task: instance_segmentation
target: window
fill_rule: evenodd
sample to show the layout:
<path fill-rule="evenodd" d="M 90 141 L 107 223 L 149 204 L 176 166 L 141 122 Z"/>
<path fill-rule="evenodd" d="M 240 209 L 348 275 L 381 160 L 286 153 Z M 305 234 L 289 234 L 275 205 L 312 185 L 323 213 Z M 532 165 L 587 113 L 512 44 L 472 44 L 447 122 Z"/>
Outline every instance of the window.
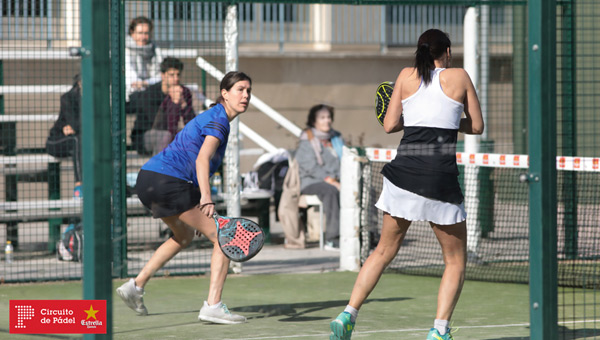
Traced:
<path fill-rule="evenodd" d="M 1 0 L 2 10 L 2 17 L 48 17 L 48 13 L 49 9 L 48 2 L 52 0 Z"/>
<path fill-rule="evenodd" d="M 155 2 L 150 5 L 150 17 L 155 20 L 167 19 L 171 17 L 176 20 L 190 20 L 192 17 L 192 2 Z"/>
<path fill-rule="evenodd" d="M 280 15 L 281 17 L 280 9 L 283 5 L 283 21 L 288 22 L 294 22 L 297 18 L 297 14 L 295 9 L 294 4 L 263 4 L 263 21 L 269 22 L 269 21 L 273 22 L 280 21 Z"/>

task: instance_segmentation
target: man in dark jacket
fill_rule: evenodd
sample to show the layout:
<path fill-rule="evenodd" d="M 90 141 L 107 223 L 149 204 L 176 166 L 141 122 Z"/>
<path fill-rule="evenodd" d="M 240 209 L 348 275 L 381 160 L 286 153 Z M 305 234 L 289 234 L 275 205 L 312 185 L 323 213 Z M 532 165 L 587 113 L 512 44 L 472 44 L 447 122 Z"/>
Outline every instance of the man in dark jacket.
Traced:
<path fill-rule="evenodd" d="M 82 178 L 81 165 L 81 142 L 80 138 L 81 118 L 81 82 L 79 74 L 74 77 L 74 82 L 73 87 L 60 97 L 60 110 L 58 119 L 50 130 L 46 143 L 46 147 L 48 154 L 58 158 L 71 157 L 73 161 L 74 167 L 75 184 L 74 191 L 74 197 L 82 198 L 81 185 Z"/>
<path fill-rule="evenodd" d="M 183 68 L 183 64 L 178 58 L 166 57 L 161 64 L 161 82 L 149 86 L 146 90 L 132 94 L 129 102 L 126 106 L 127 113 L 135 114 L 136 118 L 131 135 L 132 145 L 140 155 L 153 155 L 161 151 L 171 142 L 178 131 L 179 123 L 181 119 L 185 125 L 196 116 L 192 106 L 192 93 L 189 88 L 180 85 L 180 78 Z"/>

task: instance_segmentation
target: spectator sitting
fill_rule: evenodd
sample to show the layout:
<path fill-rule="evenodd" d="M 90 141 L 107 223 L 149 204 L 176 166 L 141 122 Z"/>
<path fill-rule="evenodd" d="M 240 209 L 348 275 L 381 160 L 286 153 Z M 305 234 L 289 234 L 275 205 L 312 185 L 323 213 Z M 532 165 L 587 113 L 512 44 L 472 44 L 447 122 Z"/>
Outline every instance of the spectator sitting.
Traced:
<path fill-rule="evenodd" d="M 126 88 L 126 96 L 128 102 L 132 93 L 146 89 L 147 87 L 160 81 L 160 65 L 162 61 L 160 50 L 150 38 L 153 30 L 153 24 L 151 20 L 145 17 L 141 16 L 133 19 L 129 26 L 129 34 L 126 38 L 125 46 Z"/>
<path fill-rule="evenodd" d="M 298 148 L 295 154 L 299 169 L 301 194 L 317 195 L 323 204 L 326 220 L 326 250 L 339 250 L 339 195 L 340 185 L 339 181 L 340 171 L 340 162 L 344 143 L 340 133 L 331 128 L 334 116 L 334 108 L 327 105 L 320 104 L 312 107 L 309 112 L 306 128 L 301 135 Z"/>
<path fill-rule="evenodd" d="M 131 135 L 132 144 L 140 155 L 154 155 L 163 150 L 173 139 L 178 130 L 180 118 L 186 124 L 196 116 L 192 106 L 192 93 L 189 88 L 180 85 L 180 78 L 183 68 L 183 64 L 178 58 L 166 57 L 161 64 L 161 77 L 162 81 L 150 86 L 146 90 L 132 94 L 130 101 L 127 105 L 127 113 L 136 113 L 136 118 Z"/>
<path fill-rule="evenodd" d="M 80 135 L 81 121 L 81 85 L 80 74 L 74 76 L 74 82 L 72 88 L 60 97 L 60 110 L 58 119 L 50 130 L 46 143 L 46 147 L 48 154 L 58 158 L 71 157 L 73 161 L 75 182 L 74 193 L 74 197 L 78 198 L 82 197 L 81 183 L 82 179 L 81 164 L 81 153 L 80 149 L 81 145 Z"/>

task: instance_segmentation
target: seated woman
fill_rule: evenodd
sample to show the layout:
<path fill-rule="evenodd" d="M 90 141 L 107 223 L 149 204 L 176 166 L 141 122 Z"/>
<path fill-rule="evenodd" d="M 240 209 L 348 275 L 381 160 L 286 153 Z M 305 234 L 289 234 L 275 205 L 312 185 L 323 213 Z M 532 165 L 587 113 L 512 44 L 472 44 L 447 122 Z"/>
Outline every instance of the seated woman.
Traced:
<path fill-rule="evenodd" d="M 126 92 L 126 101 L 129 101 L 130 95 L 136 92 L 144 90 L 149 86 L 161 81 L 160 72 L 160 66 L 163 59 L 159 49 L 151 38 L 153 29 L 153 22 L 146 17 L 140 16 L 131 20 L 129 27 L 128 35 L 125 42 L 125 70 Z"/>
<path fill-rule="evenodd" d="M 71 157 L 73 161 L 75 182 L 74 193 L 75 198 L 82 198 L 81 183 L 81 150 L 80 152 L 81 142 L 80 137 L 81 117 L 80 113 L 81 109 L 81 85 L 80 74 L 74 75 L 74 82 L 73 87 L 60 97 L 60 110 L 58 119 L 50 130 L 46 143 L 46 147 L 48 154 L 58 158 Z"/>
<path fill-rule="evenodd" d="M 295 155 L 299 168 L 301 194 L 317 195 L 323 204 L 326 220 L 326 249 L 333 250 L 339 249 L 339 195 L 340 185 L 339 181 L 340 171 L 340 162 L 344 143 L 340 133 L 332 129 L 332 125 L 334 118 L 334 108 L 327 105 L 321 104 L 312 107 L 309 112 L 306 128 L 301 135 L 299 145 Z"/>

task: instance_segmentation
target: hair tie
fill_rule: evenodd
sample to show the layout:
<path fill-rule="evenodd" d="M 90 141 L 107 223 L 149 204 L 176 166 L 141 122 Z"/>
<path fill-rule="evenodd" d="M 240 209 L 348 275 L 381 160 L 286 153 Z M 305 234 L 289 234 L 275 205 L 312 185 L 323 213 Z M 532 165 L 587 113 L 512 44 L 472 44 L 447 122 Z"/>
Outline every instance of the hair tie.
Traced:
<path fill-rule="evenodd" d="M 211 205 L 215 205 L 215 203 L 210 202 L 212 203 L 208 203 L 202 204 L 200 205 L 200 209 L 204 208 L 206 206 Z"/>

